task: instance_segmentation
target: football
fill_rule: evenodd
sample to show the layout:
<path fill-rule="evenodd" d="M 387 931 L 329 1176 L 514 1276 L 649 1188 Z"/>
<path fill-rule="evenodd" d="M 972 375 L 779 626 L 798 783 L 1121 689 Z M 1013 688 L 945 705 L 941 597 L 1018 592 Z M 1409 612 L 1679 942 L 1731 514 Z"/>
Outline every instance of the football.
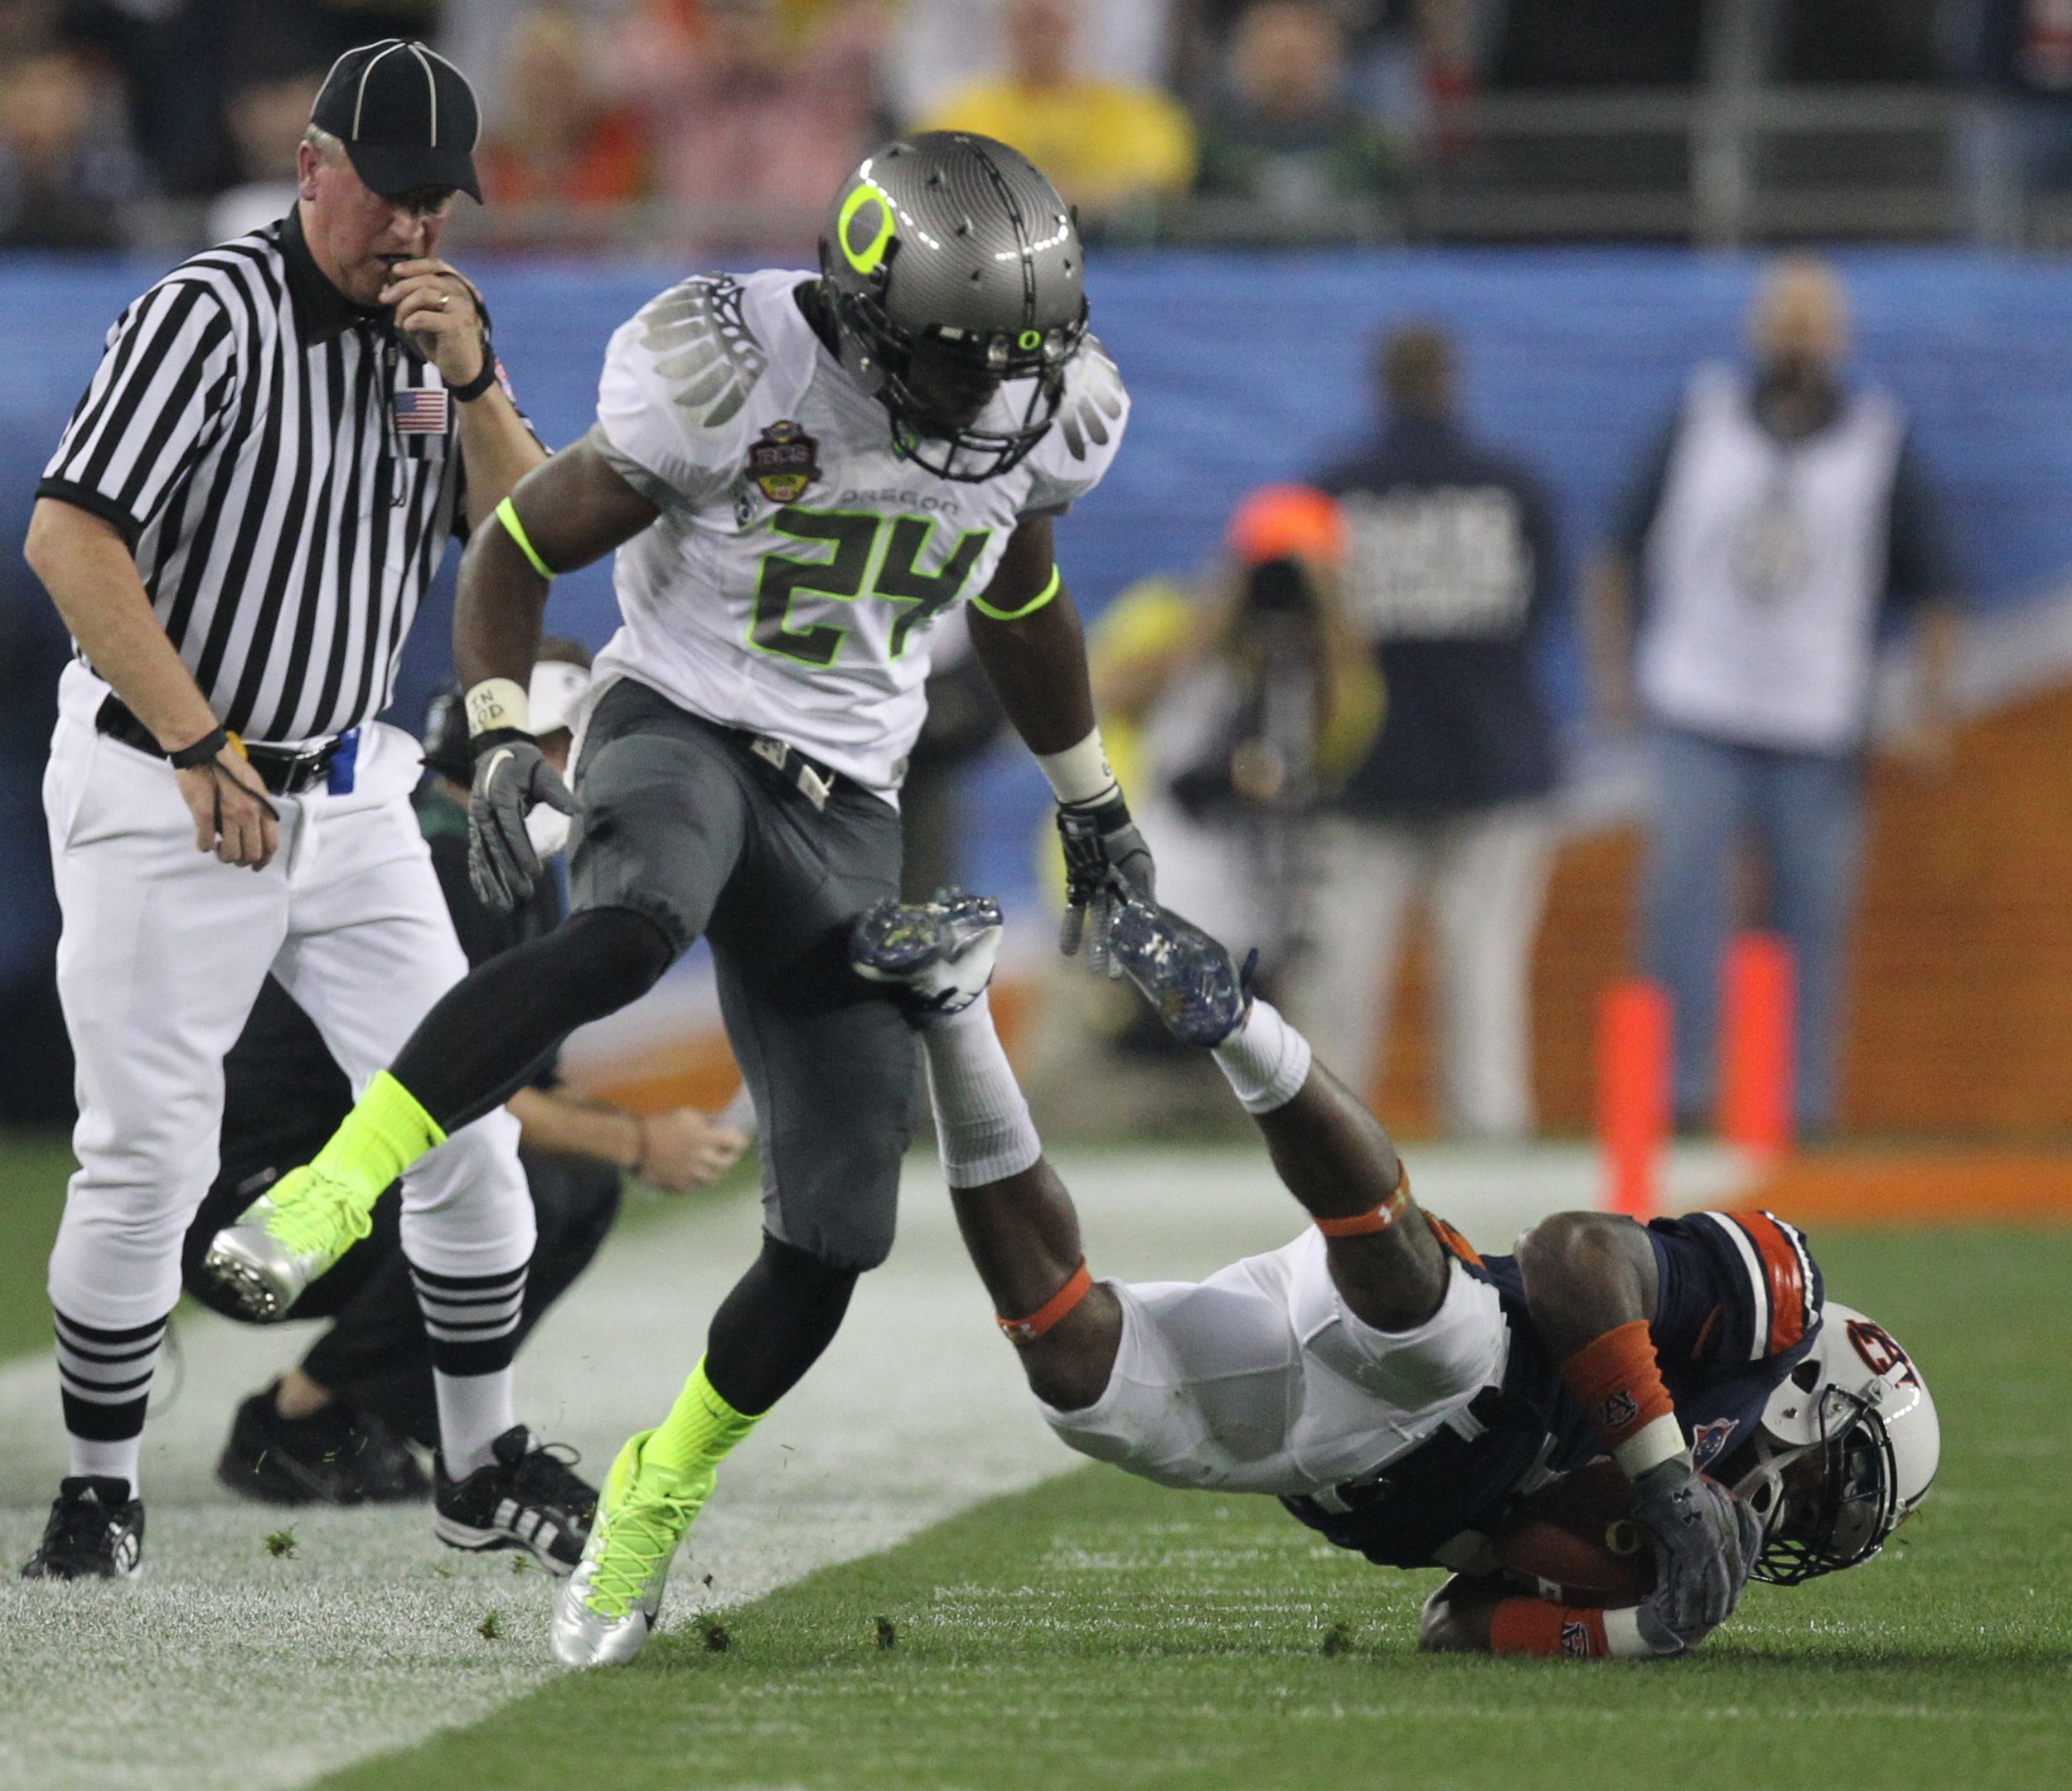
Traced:
<path fill-rule="evenodd" d="M 1653 1590 L 1656 1567 L 1650 1539 L 1630 1514 L 1630 1488 L 1617 1463 L 1605 1459 L 1591 1464 L 1546 1486 L 1514 1508 L 1491 1539 L 1505 1574 L 1539 1596 L 1568 1606 L 1610 1608 L 1634 1604 Z"/>

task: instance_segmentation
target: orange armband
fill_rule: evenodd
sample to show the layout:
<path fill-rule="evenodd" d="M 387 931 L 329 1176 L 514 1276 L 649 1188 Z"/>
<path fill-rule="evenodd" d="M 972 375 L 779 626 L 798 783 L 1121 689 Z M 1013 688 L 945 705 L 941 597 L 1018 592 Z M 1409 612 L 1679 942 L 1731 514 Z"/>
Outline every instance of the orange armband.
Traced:
<path fill-rule="evenodd" d="M 1025 1346 L 1038 1340 L 1075 1309 L 1092 1290 L 1092 1279 L 1083 1259 L 1061 1289 L 1035 1311 L 1022 1319 L 995 1319 L 1000 1328 L 1016 1345 Z"/>
<path fill-rule="evenodd" d="M 1645 1321 L 1635 1319 L 1606 1332 L 1571 1355 L 1561 1366 L 1561 1376 L 1590 1424 L 1632 1479 L 1682 1450 L 1682 1440 Z"/>
<path fill-rule="evenodd" d="M 1541 1599 L 1514 1597 L 1498 1602 L 1490 1617 L 1490 1650 L 1493 1654 L 1545 1658 L 1600 1659 L 1608 1658 L 1611 1651 L 1606 1636 L 1604 1612 L 1599 1609 L 1562 1607 Z"/>
<path fill-rule="evenodd" d="M 1329 1239 L 1369 1235 L 1390 1230 L 1398 1222 L 1410 1203 L 1410 1187 L 1406 1168 L 1399 1165 L 1399 1178 L 1394 1190 L 1386 1201 L 1363 1213 L 1341 1217 L 1315 1217 L 1312 1220 L 1319 1232 Z"/>

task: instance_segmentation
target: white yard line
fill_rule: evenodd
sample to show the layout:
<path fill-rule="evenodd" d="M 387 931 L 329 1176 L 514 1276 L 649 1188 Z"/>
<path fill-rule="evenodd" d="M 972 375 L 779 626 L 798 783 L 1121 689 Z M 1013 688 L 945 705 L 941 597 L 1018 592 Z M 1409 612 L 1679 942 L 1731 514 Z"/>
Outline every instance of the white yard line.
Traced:
<path fill-rule="evenodd" d="M 211 1477 L 234 1402 L 297 1354 L 299 1337 L 239 1328 L 203 1314 L 182 1324 L 183 1385 L 149 1431 L 143 1480 L 149 1512 L 146 1582 L 130 1588 L 30 1586 L 12 1577 L 32 1547 L 63 1456 L 53 1373 L 42 1359 L 0 1370 L 0 1784 L 46 1791 L 272 1791 L 480 1717 L 546 1678 L 545 1576 L 438 1548 L 423 1511 L 283 1513 L 233 1500 Z M 676 1620 L 703 1602 L 739 1603 L 831 1563 L 879 1551 L 987 1497 L 1028 1485 L 1075 1464 L 1038 1421 L 963 1256 L 932 1166 L 908 1173 L 902 1240 L 890 1265 L 866 1280 L 830 1355 L 733 1458 L 676 1574 Z M 621 1233 L 524 1355 L 520 1409 L 529 1422 L 578 1445 L 599 1474 L 624 1435 L 658 1420 L 696 1354 L 707 1317 L 753 1251 L 758 1217 L 752 1200 L 697 1203 Z M 1151 1277 L 1196 1275 L 1290 1236 L 1295 1213 L 1251 1152 L 1147 1152 L 1065 1160 L 1097 1273 Z M 1413 1152 L 1420 1197 L 1484 1246 L 1498 1249 L 1539 1213 L 1590 1201 L 1596 1172 L 1587 1153 Z M 274 1558 L 265 1537 L 292 1524 L 293 1555 Z"/>

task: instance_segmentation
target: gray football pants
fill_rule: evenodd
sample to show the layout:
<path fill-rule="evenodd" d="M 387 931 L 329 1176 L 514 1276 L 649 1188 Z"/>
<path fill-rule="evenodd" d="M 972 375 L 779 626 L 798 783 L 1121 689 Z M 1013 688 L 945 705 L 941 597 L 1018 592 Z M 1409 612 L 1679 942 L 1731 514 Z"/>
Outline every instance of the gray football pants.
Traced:
<path fill-rule="evenodd" d="M 900 831 L 898 811 L 883 799 L 841 779 L 821 809 L 736 733 L 688 713 L 644 685 L 622 677 L 600 699 L 584 733 L 574 779 L 580 805 L 569 847 L 571 908 L 630 908 L 659 924 L 680 951 L 702 934 L 712 943 L 724 1025 L 756 1109 L 762 1141 L 766 1230 L 835 1267 L 865 1271 L 884 1260 L 893 1238 L 899 1165 L 911 1136 L 916 1074 L 912 1033 L 883 990 L 854 976 L 846 957 L 850 926 L 868 905 L 899 893 Z"/>

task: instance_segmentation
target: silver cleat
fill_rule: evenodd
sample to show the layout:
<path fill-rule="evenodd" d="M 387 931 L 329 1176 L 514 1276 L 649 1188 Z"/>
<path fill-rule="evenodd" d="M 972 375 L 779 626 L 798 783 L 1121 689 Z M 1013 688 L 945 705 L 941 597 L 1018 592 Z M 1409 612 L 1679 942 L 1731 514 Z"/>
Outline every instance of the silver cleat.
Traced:
<path fill-rule="evenodd" d="M 991 980 L 1005 925 L 999 903 L 992 898 L 968 896 L 951 888 L 928 903 L 903 903 L 888 898 L 865 912 L 854 927 L 849 948 L 851 966 L 866 980 L 892 985 L 912 1018 L 923 1024 L 931 1015 L 955 1014 L 973 1004 Z"/>
<path fill-rule="evenodd" d="M 550 1634 L 552 1653 L 559 1663 L 573 1668 L 625 1665 L 640 1653 L 654 1629 L 673 1560 L 686 1530 L 712 1492 L 714 1477 L 710 1470 L 685 1479 L 642 1461 L 643 1449 L 654 1432 L 638 1432 L 622 1446 L 607 1479 L 580 1562 L 557 1590 Z"/>
<path fill-rule="evenodd" d="M 250 1320 L 266 1324 L 284 1319 L 311 1282 L 329 1270 L 372 1227 L 369 1217 L 341 1185 L 305 1167 L 296 1169 L 251 1203 L 234 1223 L 217 1232 L 202 1260 L 202 1273 L 217 1283 Z"/>

